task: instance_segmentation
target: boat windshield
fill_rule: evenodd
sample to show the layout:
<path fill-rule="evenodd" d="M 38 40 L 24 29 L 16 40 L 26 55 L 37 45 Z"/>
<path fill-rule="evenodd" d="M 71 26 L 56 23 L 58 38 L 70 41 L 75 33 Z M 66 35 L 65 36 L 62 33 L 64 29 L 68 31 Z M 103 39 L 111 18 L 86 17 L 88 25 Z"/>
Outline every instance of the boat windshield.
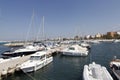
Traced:
<path fill-rule="evenodd" d="M 73 47 L 69 47 L 69 50 L 75 50 L 75 48 Z"/>
<path fill-rule="evenodd" d="M 41 57 L 39 56 L 32 56 L 31 55 L 30 60 L 40 60 Z"/>

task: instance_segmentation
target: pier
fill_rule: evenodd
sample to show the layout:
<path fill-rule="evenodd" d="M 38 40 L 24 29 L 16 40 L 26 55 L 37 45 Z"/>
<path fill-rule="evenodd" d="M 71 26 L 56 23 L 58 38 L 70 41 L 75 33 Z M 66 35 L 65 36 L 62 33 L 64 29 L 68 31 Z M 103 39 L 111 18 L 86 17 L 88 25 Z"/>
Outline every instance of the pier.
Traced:
<path fill-rule="evenodd" d="M 29 59 L 30 55 L 29 56 L 15 57 L 16 58 L 4 59 L 4 60 L 0 62 L 0 76 L 4 76 L 8 74 L 14 73 L 15 69 L 16 71 L 17 66 L 21 64 Z"/>

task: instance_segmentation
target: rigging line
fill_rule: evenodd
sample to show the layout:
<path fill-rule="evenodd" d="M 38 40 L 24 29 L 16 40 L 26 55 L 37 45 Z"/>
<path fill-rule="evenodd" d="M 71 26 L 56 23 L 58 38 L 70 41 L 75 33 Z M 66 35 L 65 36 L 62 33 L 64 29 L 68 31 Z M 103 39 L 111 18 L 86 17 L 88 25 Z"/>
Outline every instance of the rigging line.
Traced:
<path fill-rule="evenodd" d="M 34 11 L 33 9 L 33 14 L 30 21 L 29 27 L 26 38 L 25 42 L 25 46 L 30 32 L 31 27 L 32 27 L 34 16 Z"/>
<path fill-rule="evenodd" d="M 40 23 L 40 28 L 38 29 L 37 40 L 38 41 L 41 29 L 42 24 L 42 20 Z"/>

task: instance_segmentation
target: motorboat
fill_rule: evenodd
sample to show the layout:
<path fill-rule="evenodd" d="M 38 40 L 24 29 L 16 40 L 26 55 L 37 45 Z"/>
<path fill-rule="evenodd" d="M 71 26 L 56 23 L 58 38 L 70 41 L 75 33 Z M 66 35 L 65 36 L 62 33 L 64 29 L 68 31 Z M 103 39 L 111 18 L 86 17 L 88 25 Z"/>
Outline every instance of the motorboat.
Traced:
<path fill-rule="evenodd" d="M 113 40 L 114 43 L 120 43 L 120 40 L 118 39 Z"/>
<path fill-rule="evenodd" d="M 52 58 L 51 54 L 48 54 L 47 51 L 41 51 L 37 52 L 31 55 L 29 60 L 25 62 L 22 64 L 21 64 L 20 68 L 22 71 L 26 73 L 27 72 L 32 72 L 37 70 L 43 67 L 53 61 L 53 56 Z"/>
<path fill-rule="evenodd" d="M 91 50 L 91 48 L 90 44 L 86 43 L 87 42 L 82 42 L 80 45 L 80 46 L 85 47 L 89 50 L 90 48 Z"/>
<path fill-rule="evenodd" d="M 113 59 L 110 63 L 110 67 L 115 76 L 119 79 L 117 80 L 120 80 L 120 59 Z"/>
<path fill-rule="evenodd" d="M 92 64 L 86 65 L 84 66 L 83 75 L 83 80 L 113 80 L 113 79 L 110 74 L 107 70 L 106 67 L 99 65 L 101 64 L 96 64 L 94 61 Z"/>
<path fill-rule="evenodd" d="M 93 41 L 89 41 L 94 44 L 99 44 L 101 42 L 98 40 L 91 40 Z"/>
<path fill-rule="evenodd" d="M 7 51 L 1 54 L 4 56 L 12 56 L 13 57 L 27 55 L 32 54 L 36 52 L 44 49 L 44 46 L 34 45 L 26 45 L 28 46 L 24 46 L 24 47 L 13 50 Z"/>
<path fill-rule="evenodd" d="M 80 45 L 74 44 L 76 45 L 72 45 L 63 50 L 62 51 L 63 56 L 64 55 L 75 56 L 87 56 L 89 51 L 88 51 L 86 47 L 78 46 Z"/>

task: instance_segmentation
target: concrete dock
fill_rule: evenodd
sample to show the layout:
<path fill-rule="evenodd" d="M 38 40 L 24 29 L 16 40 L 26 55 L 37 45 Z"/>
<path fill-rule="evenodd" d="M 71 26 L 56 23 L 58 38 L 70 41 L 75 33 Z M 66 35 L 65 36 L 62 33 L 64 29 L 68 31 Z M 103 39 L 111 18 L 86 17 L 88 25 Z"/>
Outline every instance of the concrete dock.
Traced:
<path fill-rule="evenodd" d="M 17 66 L 24 62 L 28 60 L 30 56 L 25 56 L 21 57 L 17 57 L 8 59 L 6 59 L 0 62 L 0 76 L 3 76 L 9 74 L 14 73 L 15 70 Z"/>

